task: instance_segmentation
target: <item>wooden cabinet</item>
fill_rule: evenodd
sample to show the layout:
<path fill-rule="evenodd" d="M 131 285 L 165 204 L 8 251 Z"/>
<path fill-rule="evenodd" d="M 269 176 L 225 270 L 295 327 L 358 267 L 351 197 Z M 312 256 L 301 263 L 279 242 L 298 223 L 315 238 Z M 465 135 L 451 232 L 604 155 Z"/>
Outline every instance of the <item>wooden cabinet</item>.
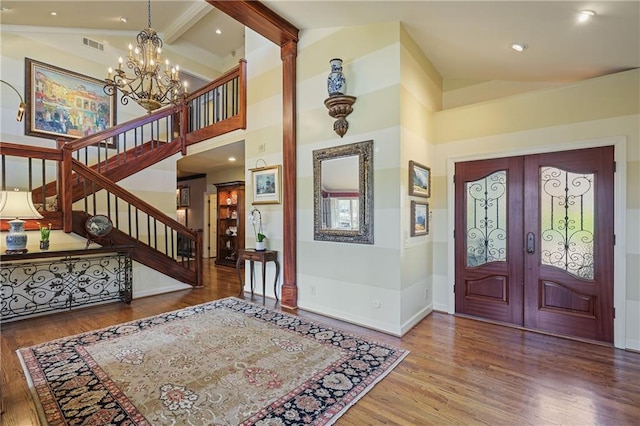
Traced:
<path fill-rule="evenodd" d="M 217 250 L 216 265 L 221 265 L 235 267 L 238 257 L 239 250 L 244 250 L 245 234 L 244 225 L 245 207 L 245 188 L 243 180 L 216 184 L 217 192 Z"/>

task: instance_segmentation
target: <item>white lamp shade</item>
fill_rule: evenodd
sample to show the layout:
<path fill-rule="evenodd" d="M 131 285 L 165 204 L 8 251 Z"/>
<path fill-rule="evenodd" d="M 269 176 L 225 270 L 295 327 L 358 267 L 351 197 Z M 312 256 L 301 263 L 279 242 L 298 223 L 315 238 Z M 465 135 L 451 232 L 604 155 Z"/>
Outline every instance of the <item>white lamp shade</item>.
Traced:
<path fill-rule="evenodd" d="M 32 195 L 30 191 L 0 191 L 0 218 L 5 219 L 42 219 L 43 217 L 36 209 L 32 201 Z"/>

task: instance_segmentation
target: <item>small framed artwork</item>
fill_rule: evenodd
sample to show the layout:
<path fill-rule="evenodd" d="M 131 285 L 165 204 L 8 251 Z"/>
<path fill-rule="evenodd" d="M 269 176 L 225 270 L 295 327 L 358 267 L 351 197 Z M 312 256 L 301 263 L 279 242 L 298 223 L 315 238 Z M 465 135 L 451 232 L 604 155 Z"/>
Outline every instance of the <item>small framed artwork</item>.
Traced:
<path fill-rule="evenodd" d="M 180 200 L 179 198 L 180 203 L 180 207 L 189 207 L 190 205 L 190 187 L 188 186 L 183 186 L 185 187 L 180 187 Z"/>
<path fill-rule="evenodd" d="M 75 139 L 93 134 L 116 125 L 116 97 L 107 95 L 103 91 L 104 81 L 30 59 L 25 57 L 27 103 L 25 129 L 27 135 L 53 139 L 60 138 Z M 110 147 L 115 147 L 113 142 L 106 145 Z"/>
<path fill-rule="evenodd" d="M 276 165 L 272 166 L 249 169 L 252 173 L 253 196 L 253 200 L 252 204 L 279 204 L 281 201 L 281 165 Z"/>
<path fill-rule="evenodd" d="M 429 198 L 431 194 L 431 175 L 430 168 L 417 163 L 413 161 L 409 161 L 409 195 Z"/>
<path fill-rule="evenodd" d="M 417 236 L 428 235 L 429 231 L 429 207 L 428 203 L 421 202 L 415 201 L 411 201 L 411 236 Z"/>

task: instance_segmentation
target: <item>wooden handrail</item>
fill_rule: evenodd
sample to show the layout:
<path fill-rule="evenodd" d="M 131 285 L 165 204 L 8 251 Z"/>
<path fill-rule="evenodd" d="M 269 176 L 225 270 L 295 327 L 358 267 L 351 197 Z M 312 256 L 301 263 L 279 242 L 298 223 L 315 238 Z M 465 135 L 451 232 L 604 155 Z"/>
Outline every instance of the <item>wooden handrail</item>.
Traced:
<path fill-rule="evenodd" d="M 62 154 L 60 150 L 50 148 L 40 147 L 4 142 L 0 142 L 0 151 L 3 155 L 21 157 L 40 159 L 59 161 L 62 161 Z"/>
<path fill-rule="evenodd" d="M 191 260 L 187 258 L 186 265 L 179 266 L 178 263 L 162 261 L 160 257 L 167 256 L 173 259 L 173 247 L 169 253 L 169 247 L 165 247 L 164 254 L 150 244 L 146 244 L 136 237 L 132 242 L 141 248 L 145 246 L 144 252 L 137 250 L 134 254 L 135 260 L 143 261 L 149 265 L 157 265 L 153 268 L 158 269 L 172 277 L 190 282 L 196 287 L 201 287 L 203 283 L 202 258 L 203 248 L 202 232 L 193 231 L 165 214 L 153 206 L 122 188 L 100 174 L 75 159 L 71 159 L 72 170 L 78 175 L 95 185 L 105 190 L 108 194 L 112 195 L 133 207 L 155 221 L 159 222 L 171 230 L 171 236 L 175 231 L 179 238 L 181 236 L 192 242 L 195 249 L 195 272 L 190 269 Z M 127 235 L 116 226 L 116 230 L 121 231 L 113 236 L 114 240 L 131 238 L 131 234 Z M 70 215 L 73 221 L 74 213 Z M 116 224 L 118 217 L 116 211 Z M 64 151 L 70 153 L 69 149 Z"/>
<path fill-rule="evenodd" d="M 127 121 L 94 134 L 71 141 L 66 144 L 73 152 L 86 147 L 95 145 L 105 140 L 116 136 L 122 133 L 169 116 L 175 113 L 173 107 L 168 108 L 164 108 L 153 113 Z"/>
<path fill-rule="evenodd" d="M 139 210 L 173 229 L 177 230 L 182 234 L 188 235 L 190 239 L 195 241 L 197 236 L 196 232 L 188 228 L 177 221 L 165 215 L 166 214 L 155 207 L 125 190 L 83 164 L 72 158 L 72 167 L 73 171 L 119 198 L 128 203 L 134 206 Z"/>

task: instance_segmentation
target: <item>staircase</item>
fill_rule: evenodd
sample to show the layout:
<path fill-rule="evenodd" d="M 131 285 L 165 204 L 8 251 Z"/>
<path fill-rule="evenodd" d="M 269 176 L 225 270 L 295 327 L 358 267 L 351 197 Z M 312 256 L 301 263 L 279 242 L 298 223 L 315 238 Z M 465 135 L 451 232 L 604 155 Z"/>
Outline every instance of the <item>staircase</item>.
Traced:
<path fill-rule="evenodd" d="M 23 163 L 28 166 L 28 190 L 32 191 L 34 204 L 43 206 L 42 214 L 53 228 L 86 236 L 84 224 L 88 217 L 98 214 L 109 216 L 115 228 L 109 235 L 109 243 L 134 246 L 133 255 L 134 260 L 175 279 L 195 287 L 202 286 L 202 234 L 189 229 L 117 184 L 121 180 L 172 156 L 180 151 L 184 156 L 188 146 L 234 130 L 246 128 L 246 63 L 243 59 L 235 68 L 191 95 L 178 110 L 169 107 L 113 127 L 99 133 L 71 141 L 61 139 L 57 141 L 57 149 L 44 148 L 0 142 L 2 191 L 19 185 L 7 178 L 7 168 L 23 168 Z M 25 223 L 26 230 L 37 229 L 36 220 Z"/>

